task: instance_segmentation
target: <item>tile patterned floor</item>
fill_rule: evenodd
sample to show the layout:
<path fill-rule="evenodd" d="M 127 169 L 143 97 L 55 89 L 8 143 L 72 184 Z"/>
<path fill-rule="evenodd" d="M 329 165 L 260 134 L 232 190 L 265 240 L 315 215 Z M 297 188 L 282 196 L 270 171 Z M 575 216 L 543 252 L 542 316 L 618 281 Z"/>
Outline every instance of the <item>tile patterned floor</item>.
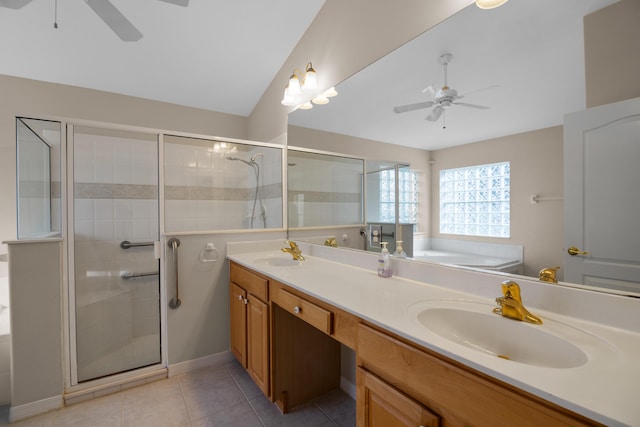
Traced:
<path fill-rule="evenodd" d="M 202 369 L 71 406 L 52 412 L 11 424 L 18 427 L 34 426 L 41 427 L 67 426 L 116 427 L 135 426 L 172 427 L 204 426 L 245 427 L 297 426 L 312 427 L 355 427 L 355 401 L 341 390 L 335 390 L 284 415 L 265 397 L 238 363 L 234 361 L 223 366 Z M 0 410 L 0 424 L 7 424 L 8 408 L 3 406 Z"/>

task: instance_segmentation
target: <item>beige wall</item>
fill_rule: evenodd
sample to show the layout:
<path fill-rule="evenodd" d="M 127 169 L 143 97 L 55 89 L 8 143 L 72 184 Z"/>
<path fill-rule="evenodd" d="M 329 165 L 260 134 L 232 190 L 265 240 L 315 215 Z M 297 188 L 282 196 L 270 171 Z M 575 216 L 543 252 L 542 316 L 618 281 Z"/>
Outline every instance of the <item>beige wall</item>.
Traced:
<path fill-rule="evenodd" d="M 12 378 L 11 395 L 12 412 L 18 407 L 34 402 L 52 399 L 54 405 L 60 402 L 63 390 L 62 307 L 62 273 L 61 269 L 62 255 L 61 241 L 54 240 L 49 242 L 26 243 L 22 242 L 11 244 L 9 253 L 10 267 L 10 281 L 21 284 L 12 288 L 10 294 L 11 311 L 12 359 L 11 364 Z"/>
<path fill-rule="evenodd" d="M 431 152 L 433 161 L 431 194 L 432 206 L 432 236 L 441 238 L 470 240 L 487 242 L 524 245 L 525 275 L 536 276 L 543 267 L 562 265 L 563 236 L 562 232 L 563 214 L 563 201 L 542 201 L 536 204 L 530 202 L 530 195 L 558 197 L 563 196 L 563 129 L 559 126 Z M 507 239 L 485 238 L 444 235 L 439 234 L 439 174 L 440 170 L 505 161 L 511 162 L 511 237 Z"/>
<path fill-rule="evenodd" d="M 280 105 L 286 83 L 293 70 L 303 68 L 307 62 L 311 61 L 318 74 L 318 85 L 322 88 L 328 88 L 336 85 L 445 19 L 470 4 L 473 0 L 404 0 L 400 3 L 386 0 L 326 0 L 324 5 L 269 86 L 249 117 L 248 137 L 254 140 L 271 141 L 287 132 L 287 115 L 292 108 Z"/>
<path fill-rule="evenodd" d="M 368 160 L 377 160 L 392 161 L 411 165 L 411 169 L 419 173 L 420 187 L 424 189 L 422 194 L 428 194 L 430 180 L 429 151 L 390 144 L 328 132 L 294 126 L 289 126 L 287 137 L 289 146 L 306 148 L 350 155 Z M 419 229 L 428 234 L 430 217 L 429 197 L 421 197 L 419 209 Z"/>
<path fill-rule="evenodd" d="M 636 97 L 640 97 L 640 58 L 638 54 L 640 43 L 640 0 L 622 0 L 587 16 L 584 20 L 585 42 L 585 55 L 587 107 L 593 107 Z"/>

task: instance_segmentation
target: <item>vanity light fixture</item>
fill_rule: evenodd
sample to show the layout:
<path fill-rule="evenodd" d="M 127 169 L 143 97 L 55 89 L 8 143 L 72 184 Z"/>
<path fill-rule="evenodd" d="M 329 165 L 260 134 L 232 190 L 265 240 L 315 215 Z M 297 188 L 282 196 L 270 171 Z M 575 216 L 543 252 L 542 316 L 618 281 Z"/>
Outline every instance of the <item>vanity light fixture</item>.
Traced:
<path fill-rule="evenodd" d="M 306 67 L 304 75 L 298 70 L 294 70 L 285 88 L 283 98 L 281 103 L 286 106 L 294 106 L 300 109 L 309 109 L 313 108 L 313 104 L 321 105 L 329 103 L 329 98 L 337 95 L 337 91 L 333 87 L 323 92 L 318 92 L 317 87 L 317 77 L 316 72 L 311 63 L 309 62 Z"/>
<path fill-rule="evenodd" d="M 479 8 L 484 9 L 491 9 L 496 8 L 502 5 L 508 1 L 509 0 L 476 0 L 476 4 Z"/>

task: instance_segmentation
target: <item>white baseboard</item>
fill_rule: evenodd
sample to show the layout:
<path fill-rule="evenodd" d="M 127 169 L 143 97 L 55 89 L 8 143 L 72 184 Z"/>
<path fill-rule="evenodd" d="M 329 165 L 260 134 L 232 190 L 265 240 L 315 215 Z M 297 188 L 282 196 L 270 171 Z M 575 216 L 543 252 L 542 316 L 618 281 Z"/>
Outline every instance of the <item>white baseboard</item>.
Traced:
<path fill-rule="evenodd" d="M 340 380 L 340 388 L 353 399 L 356 400 L 356 385 L 348 381 L 345 377 L 341 377 Z"/>
<path fill-rule="evenodd" d="M 52 397 L 28 403 L 23 405 L 11 406 L 10 410 L 9 419 L 11 423 L 48 412 L 62 408 L 63 404 L 63 395 L 58 395 Z"/>
<path fill-rule="evenodd" d="M 169 365 L 168 370 L 168 376 L 170 377 L 185 373 L 202 368 L 226 364 L 235 358 L 229 350 L 224 352 L 218 353 L 191 360 Z"/>

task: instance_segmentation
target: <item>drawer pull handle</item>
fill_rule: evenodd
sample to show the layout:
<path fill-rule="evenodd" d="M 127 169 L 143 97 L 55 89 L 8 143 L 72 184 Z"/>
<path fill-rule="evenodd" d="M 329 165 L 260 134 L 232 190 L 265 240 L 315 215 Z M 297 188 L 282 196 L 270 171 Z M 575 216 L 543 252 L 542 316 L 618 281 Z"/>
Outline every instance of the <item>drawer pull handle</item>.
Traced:
<path fill-rule="evenodd" d="M 238 300 L 241 301 L 243 300 L 243 296 L 242 295 L 238 295 Z"/>
<path fill-rule="evenodd" d="M 248 303 L 248 299 L 245 298 L 243 301 L 246 306 Z"/>
<path fill-rule="evenodd" d="M 301 308 L 299 306 L 295 306 L 293 311 L 294 311 L 295 314 L 300 314 L 301 312 Z"/>

